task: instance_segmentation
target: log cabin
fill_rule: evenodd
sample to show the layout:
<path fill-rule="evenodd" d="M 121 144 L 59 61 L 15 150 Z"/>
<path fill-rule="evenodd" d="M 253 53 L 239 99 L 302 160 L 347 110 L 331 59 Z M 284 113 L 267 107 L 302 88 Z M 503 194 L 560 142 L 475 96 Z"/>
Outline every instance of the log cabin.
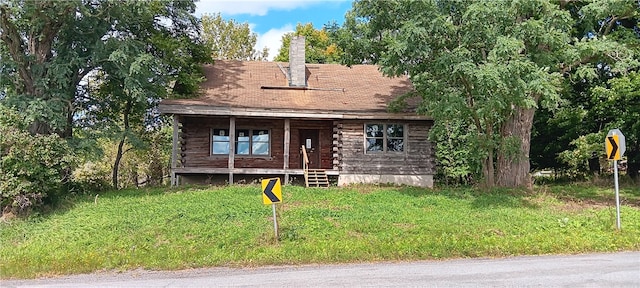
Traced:
<path fill-rule="evenodd" d="M 294 37 L 291 42 L 289 63 L 248 61 L 216 60 L 214 64 L 203 66 L 206 79 L 201 85 L 200 98 L 163 100 L 159 105 L 160 113 L 173 115 L 173 143 L 171 167 L 171 184 L 214 182 L 235 183 L 263 178 L 280 177 L 284 184 L 304 179 L 306 186 L 328 186 L 329 182 L 345 185 L 353 183 L 388 183 L 425 187 L 432 187 L 435 170 L 434 148 L 428 139 L 428 133 L 433 124 L 432 118 L 414 113 L 415 105 L 408 104 L 404 112 L 390 113 L 387 106 L 399 96 L 412 92 L 414 88 L 407 77 L 386 78 L 375 65 L 355 65 L 350 67 L 334 64 L 305 64 L 305 37 Z"/>

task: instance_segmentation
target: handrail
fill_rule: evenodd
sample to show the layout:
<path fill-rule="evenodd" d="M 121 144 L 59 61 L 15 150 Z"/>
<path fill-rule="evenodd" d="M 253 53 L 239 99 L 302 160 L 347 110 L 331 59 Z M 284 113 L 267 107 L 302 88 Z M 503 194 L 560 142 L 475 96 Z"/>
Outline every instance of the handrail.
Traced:
<path fill-rule="evenodd" d="M 309 179 L 308 171 L 309 161 L 308 156 L 306 151 L 306 147 L 303 145 L 302 144 L 301 149 L 303 156 L 303 170 L 305 181 L 305 187 L 309 187 L 309 186 L 308 177 Z"/>
<path fill-rule="evenodd" d="M 308 168 L 309 161 L 308 156 L 306 151 L 306 147 L 303 145 L 302 144 L 301 149 L 303 156 L 303 169 L 306 171 Z"/>

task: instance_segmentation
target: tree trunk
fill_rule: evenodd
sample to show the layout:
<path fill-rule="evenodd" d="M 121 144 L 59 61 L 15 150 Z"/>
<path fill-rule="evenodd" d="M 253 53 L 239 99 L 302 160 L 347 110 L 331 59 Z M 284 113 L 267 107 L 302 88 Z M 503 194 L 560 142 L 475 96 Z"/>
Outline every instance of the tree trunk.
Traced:
<path fill-rule="evenodd" d="M 50 125 L 47 123 L 41 120 L 35 120 L 29 125 L 28 129 L 30 134 L 35 135 L 39 134 L 42 135 L 48 135 L 52 134 L 52 130 Z"/>
<path fill-rule="evenodd" d="M 493 162 L 494 155 L 494 151 L 493 149 L 489 149 L 487 158 L 483 161 L 483 174 L 485 181 L 485 186 L 486 188 L 490 188 L 494 186 L 495 185 L 495 181 L 494 160 Z"/>
<path fill-rule="evenodd" d="M 114 165 L 112 171 L 112 184 L 114 188 L 114 189 L 118 189 L 118 185 L 119 185 L 118 181 L 118 177 L 119 167 L 123 154 L 123 147 L 126 140 L 126 134 L 125 136 L 124 134 L 119 143 L 116 156 L 114 163 Z"/>
<path fill-rule="evenodd" d="M 124 127 L 123 134 L 120 140 L 117 151 L 112 172 L 112 182 L 114 189 L 118 189 L 118 178 L 119 166 L 122 159 L 124 153 L 123 148 L 126 141 L 126 136 L 129 129 L 129 116 L 132 104 L 130 99 L 125 103 L 125 108 L 123 114 Z"/>
<path fill-rule="evenodd" d="M 515 106 L 513 114 L 505 121 L 501 128 L 501 134 L 503 141 L 502 148 L 498 151 L 497 164 L 497 172 L 498 174 L 497 185 L 503 187 L 523 187 L 531 188 L 530 163 L 529 158 L 531 133 L 535 108 L 531 108 L 527 109 Z M 517 147 L 505 147 L 513 143 L 517 143 Z M 509 141 L 509 139 L 514 139 L 518 141 Z"/>
<path fill-rule="evenodd" d="M 486 149 L 487 156 L 482 163 L 483 167 L 483 174 L 485 182 L 485 188 L 490 188 L 495 186 L 495 175 L 494 158 L 495 146 L 493 142 L 494 134 L 493 127 L 491 123 L 486 123 L 486 127 L 485 134 L 484 138 L 483 149 Z"/>

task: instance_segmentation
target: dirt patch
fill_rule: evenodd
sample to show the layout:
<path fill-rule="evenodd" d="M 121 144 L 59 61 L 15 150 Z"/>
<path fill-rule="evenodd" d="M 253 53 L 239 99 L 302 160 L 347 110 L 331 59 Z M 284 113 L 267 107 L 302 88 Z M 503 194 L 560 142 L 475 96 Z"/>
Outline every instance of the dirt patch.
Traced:
<path fill-rule="evenodd" d="M 3 223 L 9 223 L 14 219 L 17 217 L 14 213 L 10 212 L 4 212 L 0 218 L 0 222 Z"/>
<path fill-rule="evenodd" d="M 611 207 L 611 204 L 604 202 L 600 202 L 593 200 L 589 199 L 587 200 L 562 200 L 562 203 L 558 206 L 562 211 L 566 211 L 570 212 L 579 211 L 587 209 L 601 209 Z M 614 207 L 616 203 L 612 203 Z"/>
<path fill-rule="evenodd" d="M 397 228 L 407 231 L 408 230 L 412 230 L 416 228 L 417 226 L 417 225 L 410 223 L 393 223 L 392 225 Z"/>
<path fill-rule="evenodd" d="M 615 199 L 577 199 L 569 197 L 560 197 L 559 200 L 563 203 L 558 206 L 564 211 L 577 211 L 587 209 L 600 209 L 612 207 L 615 207 L 616 205 Z M 628 206 L 636 208 L 640 208 L 640 200 L 633 199 L 631 200 L 624 199 L 620 199 L 620 204 L 623 206 Z"/>

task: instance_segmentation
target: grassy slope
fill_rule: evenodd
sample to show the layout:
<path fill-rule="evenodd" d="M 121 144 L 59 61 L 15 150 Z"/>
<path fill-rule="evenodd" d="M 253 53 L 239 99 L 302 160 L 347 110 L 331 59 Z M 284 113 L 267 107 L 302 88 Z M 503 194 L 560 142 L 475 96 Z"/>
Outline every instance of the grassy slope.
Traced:
<path fill-rule="evenodd" d="M 605 200 L 612 199 L 612 189 L 581 186 L 554 186 L 541 188 L 534 194 L 504 190 L 487 193 L 467 188 L 431 190 L 406 187 L 353 186 L 348 188 L 316 189 L 288 186 L 283 188 L 284 203 L 278 206 L 281 241 L 274 241 L 271 207 L 262 204 L 260 186 L 235 186 L 231 187 L 200 189 L 151 189 L 110 192 L 97 197 L 87 196 L 70 202 L 69 207 L 51 214 L 0 224 L 0 278 L 20 278 L 95 271 L 105 269 L 174 269 L 209 266 L 252 266 L 256 265 L 426 259 L 460 257 L 495 257 L 526 254 L 573 253 L 600 251 L 640 250 L 640 209 L 636 206 L 622 206 L 622 231 L 615 230 L 615 205 L 607 205 Z M 631 202 L 640 200 L 640 188 L 622 189 L 623 200 Z"/>

